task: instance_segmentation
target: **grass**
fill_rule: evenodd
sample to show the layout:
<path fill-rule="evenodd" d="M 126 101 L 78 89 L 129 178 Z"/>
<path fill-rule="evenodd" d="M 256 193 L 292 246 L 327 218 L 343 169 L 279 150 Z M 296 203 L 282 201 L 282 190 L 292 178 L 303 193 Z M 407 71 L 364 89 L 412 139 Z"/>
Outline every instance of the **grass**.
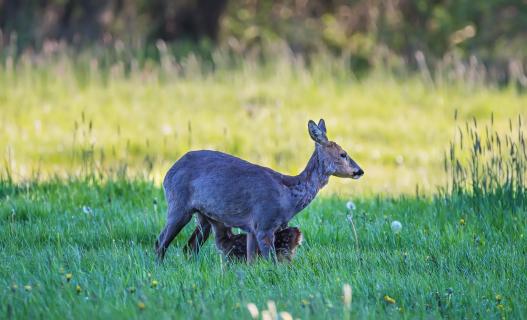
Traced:
<path fill-rule="evenodd" d="M 284 310 L 299 318 L 343 318 L 342 286 L 347 282 L 353 287 L 352 317 L 369 318 L 385 317 L 400 318 L 424 317 L 483 318 L 520 318 L 527 314 L 525 294 L 526 290 L 527 213 L 524 207 L 519 210 L 495 210 L 492 215 L 480 213 L 461 203 L 446 203 L 427 198 L 387 197 L 357 199 L 354 217 L 360 244 L 360 252 L 356 251 L 350 226 L 346 219 L 345 199 L 334 197 L 320 198 L 294 219 L 291 224 L 301 226 L 306 239 L 293 263 L 274 266 L 262 260 L 252 266 L 224 263 L 210 241 L 198 258 L 185 259 L 181 249 L 192 228 L 188 226 L 172 246 L 163 265 L 154 263 L 153 242 L 164 223 L 165 208 L 162 192 L 153 182 L 86 179 L 18 185 L 3 181 L 0 213 L 3 229 L 0 238 L 2 265 L 0 269 L 0 313 L 3 317 L 26 318 L 40 317 L 57 318 L 167 318 L 171 317 L 200 318 L 250 318 L 246 305 L 251 302 L 264 309 L 268 300 L 274 300 L 279 310 Z M 390 222 L 396 219 L 403 223 L 403 231 L 396 235 L 390 229 Z M 384 301 L 385 294 L 396 300 L 394 305 Z M 68 273 L 73 274 L 70 282 L 65 278 Z M 31 285 L 31 291 L 25 291 L 24 285 Z M 138 306 L 144 302 L 144 311 Z"/>
<path fill-rule="evenodd" d="M 495 127 L 506 128 L 510 117 L 525 113 L 527 97 L 512 88 L 495 88 L 460 79 L 439 81 L 433 86 L 414 76 L 396 77 L 381 71 L 359 81 L 340 62 L 322 60 L 309 67 L 291 57 L 279 55 L 274 63 L 262 65 L 248 61 L 233 69 L 220 61 L 215 71 L 205 72 L 198 60 L 190 58 L 181 62 L 127 67 L 120 63 L 102 67 L 94 60 L 78 65 L 69 57 L 40 57 L 36 62 L 26 59 L 0 65 L 0 149 L 12 170 L 14 178 L 19 181 L 35 176 L 66 175 L 80 170 L 86 157 L 94 158 L 94 169 L 112 167 L 116 171 L 124 168 L 132 172 L 146 172 L 158 182 L 171 164 L 189 149 L 215 149 L 237 155 L 250 161 L 268 166 L 285 173 L 296 174 L 304 167 L 312 151 L 312 143 L 307 134 L 307 120 L 325 118 L 328 125 L 328 135 L 344 147 L 366 171 L 363 182 L 352 185 L 340 180 L 334 180 L 325 194 L 410 194 L 419 185 L 422 191 L 432 193 L 445 182 L 442 166 L 443 154 L 455 132 L 454 115 L 457 109 L 458 123 L 471 119 L 486 120 L 494 113 Z"/>
<path fill-rule="evenodd" d="M 0 68 L 0 148 L 5 151 L 5 165 L 0 180 L 0 318 L 250 318 L 246 305 L 253 302 L 262 311 L 272 299 L 280 310 L 302 319 L 353 318 L 523 318 L 527 312 L 527 266 L 526 151 L 523 126 L 509 123 L 509 118 L 525 118 L 526 97 L 512 88 L 497 88 L 460 80 L 429 83 L 412 76 L 403 79 L 377 72 L 359 81 L 335 62 L 321 61 L 309 67 L 294 59 L 280 56 L 274 64 L 262 65 L 246 62 L 231 70 L 221 64 L 213 71 L 203 71 L 200 63 L 190 58 L 180 63 L 166 62 L 138 67 L 119 64 L 102 68 L 94 61 L 83 65 L 62 56 L 33 61 L 22 58 L 17 62 L 6 59 Z M 334 178 L 318 198 L 290 223 L 300 227 L 306 239 L 293 263 L 274 265 L 263 260 L 251 265 L 224 262 L 210 240 L 199 256 L 187 259 L 181 249 L 194 226 L 187 226 L 170 248 L 164 265 L 155 264 L 153 243 L 164 224 L 166 204 L 158 182 L 170 164 L 189 149 L 210 148 L 228 152 L 290 174 L 301 171 L 313 148 L 306 129 L 307 119 L 326 118 L 329 137 L 342 145 L 367 172 L 357 183 Z M 345 203 L 352 193 L 356 208 L 352 216 L 359 241 L 358 251 Z M 342 298 L 344 284 L 350 284 L 354 295 L 348 310 Z M 394 219 L 402 222 L 402 232 L 394 235 L 389 226 Z M 493 118 L 486 130 L 481 120 Z"/>

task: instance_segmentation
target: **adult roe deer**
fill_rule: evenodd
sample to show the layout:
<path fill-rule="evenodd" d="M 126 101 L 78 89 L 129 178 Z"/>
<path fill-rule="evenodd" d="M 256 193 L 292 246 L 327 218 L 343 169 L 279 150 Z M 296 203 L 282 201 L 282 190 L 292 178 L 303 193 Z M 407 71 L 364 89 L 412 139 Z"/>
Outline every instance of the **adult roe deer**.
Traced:
<path fill-rule="evenodd" d="M 309 135 L 315 142 L 315 149 L 305 169 L 297 176 L 284 175 L 269 168 L 260 166 L 221 152 L 205 150 L 188 152 L 177 161 L 167 172 L 163 185 L 168 206 L 167 215 L 167 222 L 156 242 L 156 251 L 159 261 L 163 260 L 166 251 L 171 242 L 196 212 L 198 219 L 198 224 L 186 248 L 196 252 L 208 237 L 211 227 L 218 234 L 224 233 L 226 228 L 237 227 L 247 232 L 247 261 L 251 262 L 255 256 L 257 245 L 262 256 L 268 258 L 274 244 L 276 231 L 285 226 L 292 218 L 312 201 L 320 189 L 326 185 L 330 176 L 358 179 L 365 173 L 337 143 L 327 140 L 325 123 L 322 118 L 317 124 L 311 120 L 307 123 Z"/>

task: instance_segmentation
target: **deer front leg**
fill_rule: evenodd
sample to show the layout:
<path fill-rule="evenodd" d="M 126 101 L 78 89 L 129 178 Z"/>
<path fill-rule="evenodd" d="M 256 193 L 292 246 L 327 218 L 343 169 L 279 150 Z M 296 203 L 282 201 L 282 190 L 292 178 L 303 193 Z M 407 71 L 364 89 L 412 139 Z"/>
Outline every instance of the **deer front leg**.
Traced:
<path fill-rule="evenodd" d="M 257 240 L 259 249 L 262 255 L 265 259 L 269 259 L 270 255 L 274 263 L 275 261 L 276 263 L 276 254 L 274 245 L 275 241 L 275 235 L 273 230 L 269 231 L 261 231 L 257 232 L 256 238 Z"/>
<path fill-rule="evenodd" d="M 247 263 L 252 263 L 255 259 L 256 256 L 257 242 L 255 234 L 253 232 L 249 232 L 248 234 L 247 232 Z"/>

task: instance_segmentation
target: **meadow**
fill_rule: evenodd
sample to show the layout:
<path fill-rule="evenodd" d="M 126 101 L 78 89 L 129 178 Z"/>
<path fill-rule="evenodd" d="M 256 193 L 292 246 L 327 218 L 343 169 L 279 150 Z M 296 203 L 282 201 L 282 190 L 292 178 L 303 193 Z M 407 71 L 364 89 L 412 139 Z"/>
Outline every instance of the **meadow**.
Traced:
<path fill-rule="evenodd" d="M 398 76 L 380 71 L 360 80 L 343 70 L 339 63 L 323 61 L 310 67 L 286 58 L 265 66 L 248 62 L 236 67 L 205 71 L 198 60 L 190 58 L 179 64 L 168 63 L 129 69 L 118 64 L 106 69 L 93 60 L 80 66 L 63 57 L 52 63 L 7 60 L 0 70 L 0 146 L 5 152 L 5 164 L 0 181 L 0 316 L 8 318 L 251 318 L 246 304 L 253 303 L 261 310 L 268 309 L 267 301 L 275 301 L 278 311 L 288 311 L 295 319 L 360 318 L 523 318 L 527 312 L 527 268 L 526 151 L 521 116 L 525 116 L 526 96 L 513 87 L 498 87 L 462 78 L 430 82 L 417 75 Z M 262 260 L 252 265 L 226 262 L 217 252 L 210 240 L 198 256 L 186 258 L 181 249 L 193 227 L 189 226 L 174 241 L 163 264 L 156 264 L 152 245 L 164 223 L 166 205 L 160 182 L 169 165 L 189 149 L 214 148 L 293 175 L 302 169 L 313 148 L 305 127 L 308 119 L 326 118 L 329 137 L 342 145 L 367 172 L 362 180 L 350 182 L 334 178 L 316 200 L 290 223 L 302 229 L 305 240 L 292 264 L 274 264 Z M 343 300 L 343 285 L 351 285 L 353 298 L 349 307 Z M 402 221 L 402 231 L 396 235 L 389 227 L 393 220 Z M 358 235 L 355 239 L 349 220 L 351 214 Z M 345 205 L 351 199 L 357 208 L 350 212 Z"/>

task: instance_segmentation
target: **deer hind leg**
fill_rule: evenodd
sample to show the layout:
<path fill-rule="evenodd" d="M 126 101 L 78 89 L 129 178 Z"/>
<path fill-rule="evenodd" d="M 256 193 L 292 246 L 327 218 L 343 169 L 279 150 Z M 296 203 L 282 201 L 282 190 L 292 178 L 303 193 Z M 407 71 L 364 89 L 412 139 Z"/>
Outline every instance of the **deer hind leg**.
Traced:
<path fill-rule="evenodd" d="M 190 211 L 181 210 L 180 208 L 174 207 L 169 206 L 166 225 L 160 235 L 156 244 L 156 250 L 158 261 L 161 262 L 164 258 L 167 249 L 170 244 L 177 235 L 181 230 L 190 220 L 192 216 L 192 212 Z"/>
<path fill-rule="evenodd" d="M 210 234 L 211 229 L 211 225 L 207 218 L 198 212 L 197 217 L 197 225 L 195 229 L 184 248 L 184 252 L 187 254 L 192 254 L 190 253 L 198 254 L 201 247 L 207 240 Z"/>

